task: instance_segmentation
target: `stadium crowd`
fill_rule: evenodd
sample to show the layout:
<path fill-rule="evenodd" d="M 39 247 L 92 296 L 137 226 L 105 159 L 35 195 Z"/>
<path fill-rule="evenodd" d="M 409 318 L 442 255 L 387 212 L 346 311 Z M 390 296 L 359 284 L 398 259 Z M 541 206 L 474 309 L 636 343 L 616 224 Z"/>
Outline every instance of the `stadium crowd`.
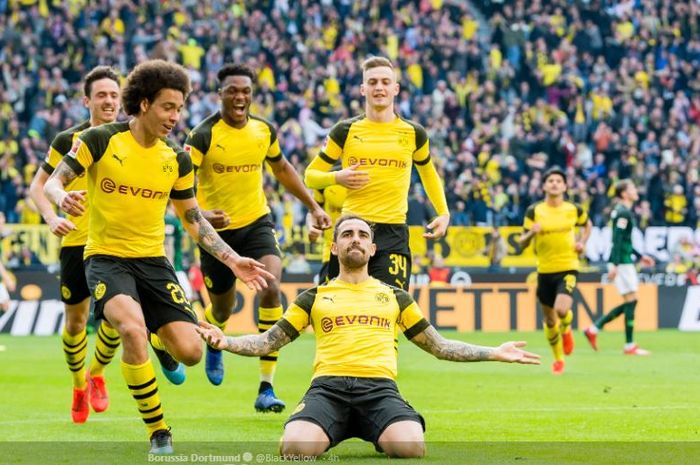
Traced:
<path fill-rule="evenodd" d="M 621 178 L 634 178 L 643 199 L 636 211 L 639 225 L 698 225 L 700 208 L 700 34 L 700 5 L 693 0 L 478 1 L 479 8 L 446 0 L 275 0 L 210 2 L 153 0 L 58 1 L 54 0 L 2 0 L 0 4 L 0 53 L 2 72 L 0 87 L 0 208 L 9 223 L 41 223 L 28 197 L 28 185 L 56 133 L 86 118 L 80 87 L 81 77 L 96 64 L 109 64 L 125 75 L 136 64 L 150 57 L 180 62 L 188 69 L 193 86 L 184 117 L 173 134 L 182 142 L 190 128 L 218 109 L 215 74 L 226 62 L 245 62 L 259 71 L 253 111 L 278 125 L 283 151 L 300 173 L 319 149 L 333 122 L 362 112 L 359 59 L 371 54 L 386 55 L 398 65 L 402 90 L 396 105 L 401 115 L 418 121 L 428 129 L 432 151 L 445 185 L 454 225 L 521 225 L 526 206 L 541 198 L 541 173 L 554 163 L 567 169 L 570 197 L 588 209 L 596 227 L 606 224 L 614 182 Z M 305 223 L 304 207 L 269 179 L 266 189 L 280 231 Z M 431 213 L 418 186 L 411 196 L 409 222 L 422 223 Z"/>

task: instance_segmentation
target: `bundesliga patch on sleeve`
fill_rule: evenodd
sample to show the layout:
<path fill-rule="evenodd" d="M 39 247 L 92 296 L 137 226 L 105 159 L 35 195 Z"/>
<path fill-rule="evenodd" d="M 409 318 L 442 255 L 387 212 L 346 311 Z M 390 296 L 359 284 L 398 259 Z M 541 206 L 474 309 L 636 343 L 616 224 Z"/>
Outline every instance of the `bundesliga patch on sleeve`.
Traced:
<path fill-rule="evenodd" d="M 188 155 L 191 151 L 191 146 L 189 144 L 185 144 L 184 147 L 184 151 L 188 153 Z"/>
<path fill-rule="evenodd" d="M 67 155 L 75 159 L 77 155 L 77 152 L 82 144 L 82 140 L 80 138 L 76 138 L 70 150 Z"/>
<path fill-rule="evenodd" d="M 620 229 L 626 229 L 626 228 L 628 224 L 628 220 L 625 218 L 619 218 L 616 222 L 616 227 Z"/>

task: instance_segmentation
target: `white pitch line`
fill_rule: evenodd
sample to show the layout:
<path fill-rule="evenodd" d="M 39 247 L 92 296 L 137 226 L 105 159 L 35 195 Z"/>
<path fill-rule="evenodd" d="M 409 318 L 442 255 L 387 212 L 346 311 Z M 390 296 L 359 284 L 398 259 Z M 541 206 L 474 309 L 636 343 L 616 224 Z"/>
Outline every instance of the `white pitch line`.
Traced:
<path fill-rule="evenodd" d="M 482 408 L 474 409 L 427 410 L 425 409 L 420 409 L 420 413 L 439 414 L 457 414 L 480 413 L 517 413 L 521 412 L 525 413 L 534 412 L 563 412 L 580 411 L 584 412 L 593 411 L 606 411 L 647 410 L 651 411 L 656 410 L 685 410 L 699 407 L 696 405 L 679 405 L 677 406 L 623 406 L 599 407 L 599 406 L 559 408 L 555 407 L 529 408 L 497 409 L 486 409 Z"/>

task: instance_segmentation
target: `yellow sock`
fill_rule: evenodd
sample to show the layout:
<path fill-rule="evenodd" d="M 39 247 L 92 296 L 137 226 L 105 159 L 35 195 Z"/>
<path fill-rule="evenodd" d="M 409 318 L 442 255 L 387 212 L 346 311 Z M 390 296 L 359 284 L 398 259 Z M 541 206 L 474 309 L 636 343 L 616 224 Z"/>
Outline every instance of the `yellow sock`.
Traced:
<path fill-rule="evenodd" d="M 215 326 L 216 326 L 221 329 L 224 330 L 227 323 L 227 321 L 221 322 L 216 319 L 213 314 L 212 308 L 212 304 L 210 303 L 205 309 L 204 313 L 205 319 L 206 321 Z"/>
<path fill-rule="evenodd" d="M 562 339 L 560 335 L 560 331 L 558 326 L 550 327 L 545 324 L 544 327 L 544 331 L 552 350 L 555 360 L 563 360 L 564 356 L 563 351 L 563 344 Z"/>
<path fill-rule="evenodd" d="M 270 308 L 259 307 L 258 329 L 261 334 L 269 329 L 282 317 L 283 311 L 282 305 Z M 275 351 L 265 356 L 260 357 L 260 379 L 271 384 L 273 380 L 279 353 L 279 351 Z"/>
<path fill-rule="evenodd" d="M 569 309 L 564 317 L 560 318 L 560 330 L 561 334 L 565 334 L 569 332 L 571 330 L 571 326 L 573 318 L 573 313 L 571 309 Z"/>
<path fill-rule="evenodd" d="M 87 349 L 88 342 L 86 329 L 84 329 L 76 335 L 70 335 L 64 327 L 62 335 L 62 342 L 65 359 L 72 374 L 74 388 L 83 389 L 86 387 L 85 372 L 85 361 L 88 350 Z"/>
<path fill-rule="evenodd" d="M 120 340 L 118 331 L 107 324 L 105 320 L 102 320 L 97 332 L 95 351 L 94 356 L 90 365 L 90 372 L 91 376 L 102 376 L 105 366 L 109 364 L 112 360 L 116 351 L 120 344 Z"/>
<path fill-rule="evenodd" d="M 163 418 L 163 411 L 158 392 L 158 388 L 154 370 L 150 359 L 143 364 L 133 365 L 121 361 L 121 367 L 123 376 L 127 383 L 130 393 L 136 401 L 138 409 L 147 429 L 149 437 L 157 430 L 169 428 Z"/>
<path fill-rule="evenodd" d="M 166 348 L 164 344 L 160 339 L 157 334 L 153 333 L 149 333 L 150 341 L 151 346 L 156 349 L 163 350 L 161 351 L 166 351 Z"/>

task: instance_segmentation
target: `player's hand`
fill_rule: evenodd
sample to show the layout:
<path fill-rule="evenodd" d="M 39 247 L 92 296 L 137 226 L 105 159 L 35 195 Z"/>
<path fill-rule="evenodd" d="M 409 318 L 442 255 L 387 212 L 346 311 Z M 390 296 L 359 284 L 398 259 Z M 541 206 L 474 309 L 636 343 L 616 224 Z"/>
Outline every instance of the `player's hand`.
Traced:
<path fill-rule="evenodd" d="M 656 262 L 655 261 L 652 257 L 647 255 L 643 255 L 640 259 L 640 263 L 642 267 L 651 267 L 655 266 Z"/>
<path fill-rule="evenodd" d="M 313 218 L 310 213 L 306 216 L 307 235 L 310 242 L 316 242 L 321 235 L 322 234 L 322 230 L 316 227 L 314 223 Z"/>
<path fill-rule="evenodd" d="M 332 222 L 329 215 L 320 207 L 311 212 L 311 214 L 313 223 L 316 228 L 323 230 L 330 228 Z"/>
<path fill-rule="evenodd" d="M 495 350 L 492 354 L 492 360 L 510 363 L 531 364 L 540 365 L 540 355 L 522 350 L 520 349 L 528 344 L 524 341 L 518 341 L 516 342 L 507 342 L 502 344 L 498 347 Z"/>
<path fill-rule="evenodd" d="M 85 205 L 87 190 L 81 190 L 79 191 L 69 191 L 65 193 L 58 206 L 65 212 L 73 216 L 82 216 L 86 210 Z"/>
<path fill-rule="evenodd" d="M 221 329 L 205 321 L 199 321 L 199 326 L 196 326 L 195 329 L 202 339 L 212 348 L 220 350 L 225 350 L 227 345 L 226 342 L 226 337 Z"/>
<path fill-rule="evenodd" d="M 77 229 L 74 223 L 69 220 L 65 218 L 60 217 L 56 217 L 49 220 L 47 223 L 50 229 L 51 233 L 59 237 L 63 237 L 72 231 Z"/>
<path fill-rule="evenodd" d="M 13 293 L 16 289 L 16 277 L 12 274 L 8 272 L 6 277 L 3 281 L 8 292 Z"/>
<path fill-rule="evenodd" d="M 228 214 L 222 210 L 218 209 L 211 210 L 203 210 L 202 213 L 203 217 L 216 229 L 220 229 L 225 227 L 230 224 L 230 218 Z"/>
<path fill-rule="evenodd" d="M 264 269 L 265 265 L 253 259 L 245 257 L 239 257 L 229 266 L 237 278 L 246 284 L 247 287 L 252 290 L 259 291 L 268 287 L 267 280 L 272 281 L 276 279 L 275 276 Z"/>
<path fill-rule="evenodd" d="M 577 243 L 576 241 L 574 248 L 577 253 L 580 254 L 585 250 L 585 245 L 582 241 L 578 241 Z"/>
<path fill-rule="evenodd" d="M 359 189 L 365 186 L 369 181 L 369 173 L 365 171 L 356 169 L 361 165 L 357 164 L 354 164 L 342 170 L 337 171 L 335 175 L 336 183 L 350 189 Z"/>
<path fill-rule="evenodd" d="M 614 281 L 617 275 L 617 268 L 615 265 L 611 265 L 608 269 L 607 277 L 610 282 Z"/>
<path fill-rule="evenodd" d="M 426 226 L 427 232 L 423 234 L 423 237 L 429 239 L 433 239 L 433 240 L 441 238 L 446 234 L 449 223 L 450 218 L 449 214 L 445 214 L 437 217 L 431 223 Z"/>
<path fill-rule="evenodd" d="M 533 234 L 537 234 L 537 233 L 541 232 L 541 225 L 538 223 L 534 223 L 531 228 L 530 230 L 531 230 Z"/>

